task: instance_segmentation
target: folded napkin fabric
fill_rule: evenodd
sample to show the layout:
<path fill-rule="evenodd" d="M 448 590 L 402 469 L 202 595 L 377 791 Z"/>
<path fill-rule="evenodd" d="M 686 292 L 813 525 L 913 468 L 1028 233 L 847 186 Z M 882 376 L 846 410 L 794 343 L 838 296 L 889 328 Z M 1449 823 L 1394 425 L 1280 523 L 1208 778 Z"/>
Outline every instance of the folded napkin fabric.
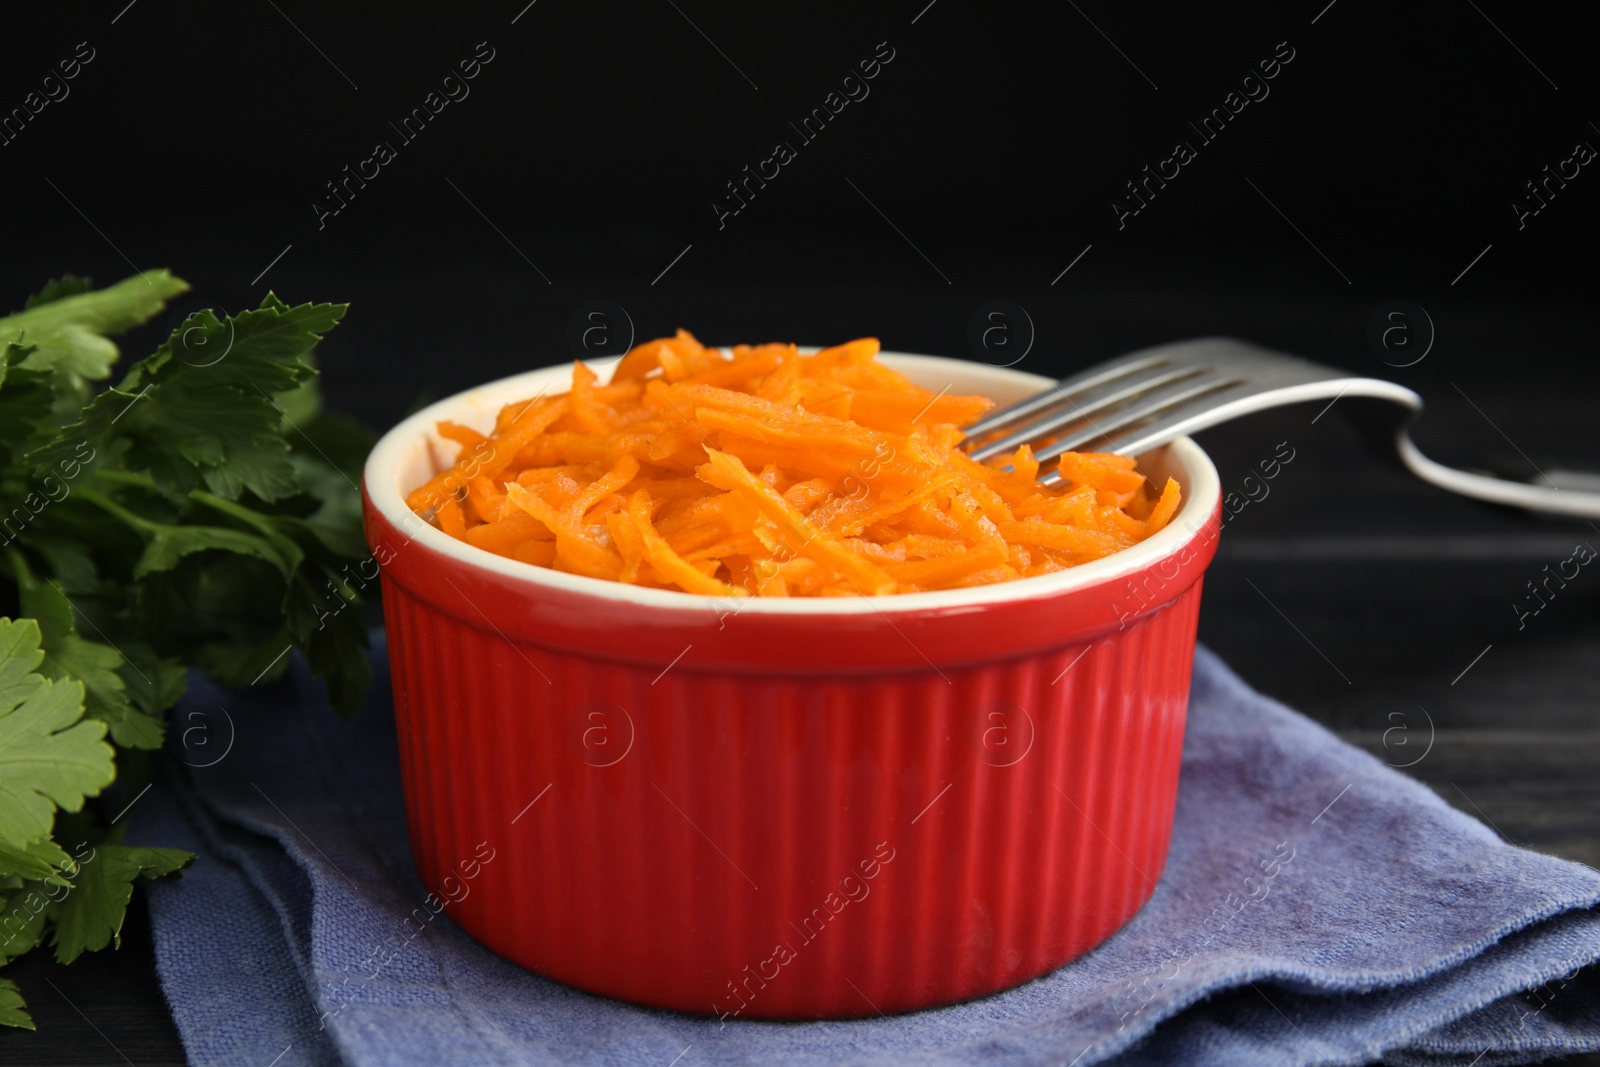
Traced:
<path fill-rule="evenodd" d="M 526 971 L 486 950 L 428 907 L 408 853 L 389 691 L 381 682 L 353 724 L 337 719 L 299 663 L 284 682 L 233 694 L 196 680 L 178 715 L 199 711 L 232 747 L 211 765 L 171 774 L 136 811 L 136 839 L 196 849 L 200 856 L 185 877 L 151 885 L 149 900 L 160 981 L 194 1063 L 411 1065 L 590 1064 L 691 1067 L 707 1064 L 781 1063 L 815 1067 L 1146 1064 L 1510 1064 L 1600 1048 L 1600 978 L 1590 965 L 1600 960 L 1600 871 L 1512 846 L 1420 785 L 1247 686 L 1203 647 L 1196 660 L 1175 827 L 1167 868 L 1149 903 L 1102 947 L 1038 980 L 976 1001 L 894 1017 L 795 1023 L 719 1020 L 648 1009 L 583 993 Z M 381 638 L 375 652 L 377 677 L 388 679 Z"/>

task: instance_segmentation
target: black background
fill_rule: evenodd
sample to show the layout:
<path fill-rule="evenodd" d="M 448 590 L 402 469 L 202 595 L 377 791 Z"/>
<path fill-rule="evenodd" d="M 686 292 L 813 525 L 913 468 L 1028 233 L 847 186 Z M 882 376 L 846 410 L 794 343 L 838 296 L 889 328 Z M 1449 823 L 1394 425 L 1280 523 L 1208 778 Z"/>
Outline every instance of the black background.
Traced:
<path fill-rule="evenodd" d="M 1437 459 L 1526 479 L 1555 468 L 1600 471 L 1595 343 L 1600 164 L 1589 164 L 1520 230 L 1508 202 L 1581 141 L 1600 148 L 1591 6 L 1477 0 L 1403 5 L 1360 0 L 1243 4 L 1003 4 L 916 0 L 868 6 L 663 0 L 337 7 L 282 0 L 218 5 L 116 0 L 9 17 L 0 115 L 86 41 L 96 57 L 0 151 L 0 305 L 17 306 L 48 277 L 72 270 L 103 282 L 166 266 L 193 283 L 192 298 L 124 345 L 143 356 L 183 313 L 205 302 L 238 311 L 274 288 L 284 299 L 350 301 L 349 316 L 321 347 L 330 402 L 381 431 L 418 401 L 570 357 L 566 328 L 578 305 L 601 298 L 625 307 L 641 340 L 684 326 L 711 344 L 780 340 L 822 344 L 875 334 L 889 349 L 968 357 L 967 321 L 982 302 L 1004 298 L 1028 310 L 1038 337 L 1020 369 L 1056 376 L 1150 343 L 1227 333 L 1412 386 L 1427 399 L 1417 439 Z M 1390 746 L 1395 713 L 1438 740 L 1408 772 L 1518 843 L 1600 864 L 1600 578 L 1588 576 L 1519 628 L 1524 584 L 1600 533 L 1584 522 L 1530 516 L 1454 498 L 1373 460 L 1340 417 L 1301 407 L 1254 417 L 1201 435 L 1230 490 L 1282 441 L 1297 453 L 1264 499 L 1232 519 L 1207 579 L 1200 635 L 1246 678 L 1399 767 L 1413 757 Z M 57 969 L 39 952 L 14 968 L 43 1031 L 3 1036 L 8 1062 L 123 1062 L 173 1062 L 182 1056 L 154 985 L 143 919 L 133 919 L 129 948 Z M 1398 298 L 1423 306 L 1437 331 L 1426 359 L 1402 370 L 1386 366 L 1365 340 L 1373 309 Z M 1189 128 L 1282 41 L 1295 56 L 1214 142 L 1201 147 Z M 789 130 L 882 42 L 895 57 L 810 145 Z M 390 129 L 482 42 L 495 57 L 409 145 Z M 1183 137 L 1199 155 L 1121 230 L 1108 203 Z M 799 156 L 720 230 L 710 202 L 783 139 Z M 384 140 L 397 157 L 320 228 L 313 203 Z"/>
<path fill-rule="evenodd" d="M 351 316 L 325 348 L 333 398 L 380 428 L 417 399 L 567 357 L 566 320 L 585 299 L 609 299 L 628 309 L 640 339 L 685 326 L 713 344 L 780 339 L 822 344 L 871 333 L 892 349 L 965 356 L 965 321 L 982 301 L 1004 297 L 1029 310 L 1038 339 L 1023 368 L 1054 375 L 1147 343 L 1208 333 L 1231 333 L 1374 374 L 1387 372 L 1363 340 L 1368 314 L 1385 301 L 1404 297 L 1427 308 L 1439 336 L 1425 363 L 1392 374 L 1428 394 L 1452 380 L 1531 376 L 1560 389 L 1594 384 L 1588 332 L 1600 180 L 1588 166 L 1520 230 L 1508 202 L 1581 139 L 1598 146 L 1591 15 L 1580 5 L 1382 4 L 1361 0 L 1215 5 L 996 5 L 944 0 L 872 5 L 513 2 L 498 6 L 116 3 L 57 7 L 40 24 L 13 30 L 0 107 L 20 106 L 39 79 L 86 40 L 96 58 L 0 152 L 7 217 L 3 287 L 14 304 L 48 275 L 70 269 L 104 281 L 163 265 L 192 281 L 196 300 L 239 309 L 272 287 L 288 300 L 350 300 Z M 1203 146 L 1188 127 L 1285 40 L 1295 56 L 1214 142 Z M 798 121 L 884 40 L 895 57 L 810 145 L 786 125 Z M 781 139 L 795 143 L 799 157 L 720 230 L 710 201 Z M 1199 156 L 1120 230 L 1108 203 L 1183 137 Z M 408 144 L 391 128 L 482 42 L 495 58 Z M 397 157 L 321 226 L 312 204 L 383 140 Z"/>

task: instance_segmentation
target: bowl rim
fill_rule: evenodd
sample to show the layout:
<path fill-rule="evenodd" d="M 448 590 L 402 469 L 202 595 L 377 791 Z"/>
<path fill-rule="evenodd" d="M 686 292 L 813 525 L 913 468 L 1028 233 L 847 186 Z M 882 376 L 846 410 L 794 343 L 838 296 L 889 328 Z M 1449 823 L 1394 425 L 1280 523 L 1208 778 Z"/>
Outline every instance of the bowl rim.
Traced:
<path fill-rule="evenodd" d="M 417 441 L 432 440 L 435 423 L 446 419 L 471 424 L 462 414 L 470 407 L 491 411 L 531 395 L 571 374 L 571 361 L 526 371 L 476 386 L 430 404 L 397 423 L 379 439 L 364 464 L 362 492 L 378 515 L 407 538 L 451 560 L 515 584 L 531 592 L 543 588 L 656 610 L 706 611 L 736 601 L 740 611 L 783 616 L 841 617 L 876 613 L 883 616 L 933 612 L 961 612 L 1008 602 L 1060 596 L 1142 571 L 1174 555 L 1200 536 L 1221 499 L 1220 478 L 1208 455 L 1192 438 L 1180 437 L 1165 447 L 1185 495 L 1179 510 L 1166 527 L 1147 539 L 1104 558 L 1051 574 L 961 589 L 859 597 L 724 597 L 645 587 L 557 571 L 494 554 L 456 539 L 415 515 L 406 504 L 397 471 Z M 1038 390 L 1054 384 L 1053 378 L 961 359 L 880 351 L 880 361 L 913 377 L 937 377 L 958 368 L 964 377 Z M 618 361 L 588 363 L 605 382 Z M 800 346 L 803 353 L 818 351 L 815 346 Z"/>

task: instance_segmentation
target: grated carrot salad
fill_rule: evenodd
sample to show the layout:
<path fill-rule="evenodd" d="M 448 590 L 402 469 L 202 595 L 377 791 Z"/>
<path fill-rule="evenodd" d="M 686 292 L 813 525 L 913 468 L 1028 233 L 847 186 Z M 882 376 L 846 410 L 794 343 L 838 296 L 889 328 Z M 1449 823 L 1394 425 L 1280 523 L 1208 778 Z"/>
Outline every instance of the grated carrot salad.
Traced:
<path fill-rule="evenodd" d="M 455 464 L 409 494 L 406 504 L 450 535 L 496 554 L 552 569 L 634 584 L 721 596 L 820 596 L 888 594 L 967 587 L 1051 573 L 1125 549 L 1165 527 L 1179 506 L 1179 486 L 1171 478 L 1157 495 L 1127 456 L 1066 452 L 1058 460 L 1065 484 L 1049 488 L 1036 481 L 1041 467 L 1028 447 L 981 464 L 960 451 L 961 429 L 993 405 L 981 396 L 953 396 L 924 390 L 876 360 L 878 340 L 860 339 L 806 356 L 784 344 L 707 348 L 682 329 L 675 336 L 646 342 L 626 353 L 606 386 L 582 361 L 574 365 L 570 392 L 506 405 L 489 435 L 443 421 L 438 433 L 460 446 Z"/>

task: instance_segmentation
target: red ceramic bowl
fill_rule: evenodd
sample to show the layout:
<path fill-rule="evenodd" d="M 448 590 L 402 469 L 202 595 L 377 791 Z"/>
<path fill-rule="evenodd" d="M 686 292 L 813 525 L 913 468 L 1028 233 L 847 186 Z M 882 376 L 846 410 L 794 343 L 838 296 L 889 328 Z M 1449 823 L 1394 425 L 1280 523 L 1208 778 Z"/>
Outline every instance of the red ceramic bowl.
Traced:
<path fill-rule="evenodd" d="M 1219 518 L 1219 479 L 1203 451 L 1185 438 L 1141 460 L 1147 474 L 1179 479 L 1185 502 L 1170 526 L 1134 548 L 1059 574 L 966 590 L 859 599 L 744 599 L 736 601 L 611 583 L 522 564 L 456 541 L 409 513 L 402 497 L 456 454 L 432 429 L 440 418 L 488 429 L 502 404 L 567 387 L 569 367 L 552 367 L 499 381 L 435 404 L 400 424 L 380 441 L 365 467 L 366 531 L 381 570 L 410 838 L 418 873 L 460 926 L 492 950 L 536 972 L 586 990 L 647 1005 L 748 1019 L 847 1017 L 924 1008 L 998 991 L 1052 970 L 1105 940 L 1146 901 L 1163 869 L 1173 817 L 1202 573 L 1213 553 Z M 889 354 L 883 360 L 925 386 L 1011 401 L 1051 384 L 1038 376 L 954 360 Z"/>

